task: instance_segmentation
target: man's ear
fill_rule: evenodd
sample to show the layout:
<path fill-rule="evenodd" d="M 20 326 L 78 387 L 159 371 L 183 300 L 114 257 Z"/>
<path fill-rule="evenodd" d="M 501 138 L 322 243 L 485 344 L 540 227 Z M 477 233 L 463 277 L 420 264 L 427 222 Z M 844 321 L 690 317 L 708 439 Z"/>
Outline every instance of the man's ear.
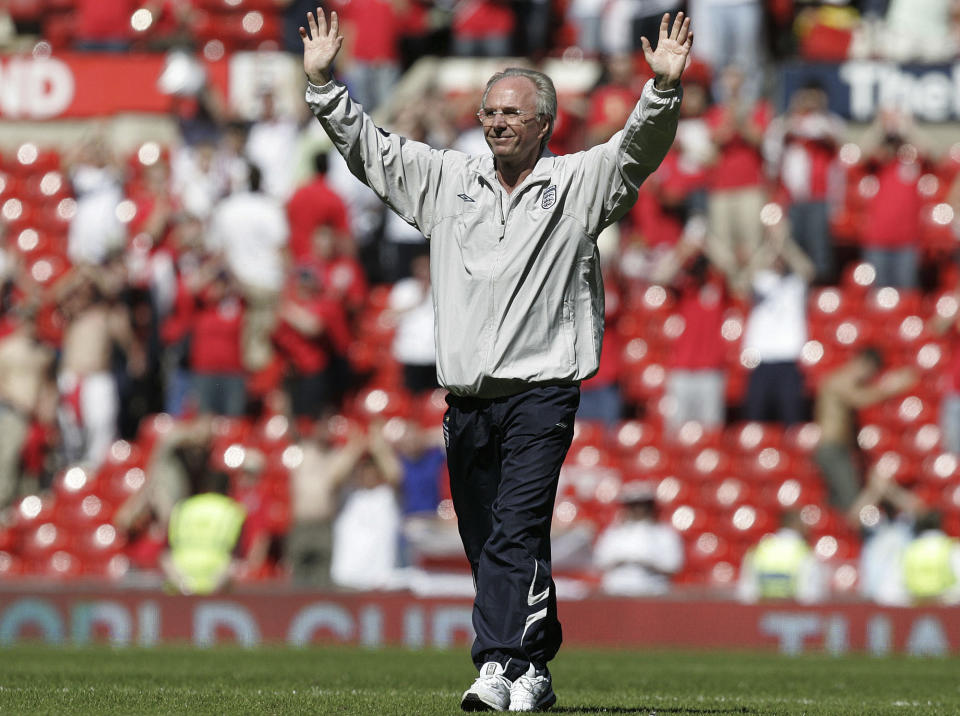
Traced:
<path fill-rule="evenodd" d="M 540 130 L 539 137 L 542 141 L 547 135 L 551 129 L 553 120 L 548 117 L 543 116 L 545 121 Z"/>

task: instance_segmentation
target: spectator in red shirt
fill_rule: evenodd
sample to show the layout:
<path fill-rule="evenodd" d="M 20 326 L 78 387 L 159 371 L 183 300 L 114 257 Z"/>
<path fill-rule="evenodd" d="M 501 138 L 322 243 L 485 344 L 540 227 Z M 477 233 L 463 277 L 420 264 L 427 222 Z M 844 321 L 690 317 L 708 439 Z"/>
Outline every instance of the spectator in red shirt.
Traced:
<path fill-rule="evenodd" d="M 724 315 L 731 302 L 722 274 L 715 269 L 696 241 L 687 239 L 678 244 L 674 252 L 659 268 L 657 282 L 671 283 L 678 296 L 674 315 L 682 319 L 682 331 L 673 346 L 666 385 L 666 395 L 670 400 L 669 410 L 665 416 L 667 427 L 675 431 L 690 421 L 697 421 L 706 429 L 722 428 L 725 418 L 725 350 L 721 330 Z"/>
<path fill-rule="evenodd" d="M 830 233 L 829 213 L 833 190 L 837 185 L 837 152 L 844 130 L 843 120 L 828 111 L 827 94 L 820 84 L 814 81 L 797 90 L 791 98 L 787 113 L 772 121 L 766 133 L 763 147 L 770 174 L 778 180 L 790 201 L 789 216 L 793 237 L 814 264 L 816 281 L 823 283 L 830 283 L 834 276 L 833 248 Z"/>
<path fill-rule="evenodd" d="M 613 282 L 605 282 L 605 342 L 601 354 L 597 374 L 582 383 L 580 404 L 577 413 L 578 419 L 602 421 L 609 426 L 621 419 L 623 410 L 623 403 L 618 382 L 621 365 L 621 340 L 618 334 L 613 328 L 620 303 L 619 293 Z"/>
<path fill-rule="evenodd" d="M 887 111 L 880 114 L 870 131 L 873 136 L 864 141 L 868 147 L 865 154 L 873 166 L 873 175 L 876 179 L 875 190 L 865 203 L 861 237 L 864 259 L 876 268 L 876 287 L 913 288 L 917 286 L 922 200 L 918 187 L 922 171 L 917 144 L 911 141 L 912 123 L 908 117 L 896 111 Z"/>
<path fill-rule="evenodd" d="M 637 202 L 629 213 L 629 223 L 635 235 L 647 248 L 655 252 L 663 248 L 674 248 L 683 234 L 686 217 L 687 186 L 679 166 L 679 154 L 672 148 L 659 167 L 640 187 Z"/>
<path fill-rule="evenodd" d="M 947 345 L 947 359 L 942 374 L 943 391 L 939 411 L 939 422 L 941 430 L 941 442 L 944 449 L 956 454 L 960 454 L 960 313 L 957 309 L 960 304 L 960 289 L 942 303 L 938 302 L 935 314 L 928 323 L 930 330 L 937 335 L 946 337 Z"/>
<path fill-rule="evenodd" d="M 452 54 L 459 56 L 490 57 L 503 57 L 511 55 L 511 38 L 514 31 L 516 20 L 511 3 L 506 0 L 466 0 L 456 4 L 452 27 Z"/>
<path fill-rule="evenodd" d="M 79 50 L 90 51 L 123 52 L 129 49 L 131 38 L 131 16 L 140 4 L 135 0 L 75 0 L 74 31 L 74 45 Z"/>
<path fill-rule="evenodd" d="M 743 75 L 736 67 L 730 67 L 723 73 L 728 99 L 725 104 L 713 106 L 706 115 L 716 149 L 714 160 L 707 177 L 708 199 L 708 252 L 718 268 L 722 270 L 733 284 L 743 284 L 742 270 L 762 242 L 761 210 L 766 200 L 765 184 L 761 148 L 764 133 L 770 120 L 770 107 L 764 102 L 752 103 L 741 94 Z"/>
<path fill-rule="evenodd" d="M 403 33 L 407 0 L 336 0 L 334 8 L 339 13 L 344 41 L 340 56 L 346 80 L 352 98 L 362 105 L 366 112 L 372 112 L 389 97 L 400 75 L 400 38 Z"/>
<path fill-rule="evenodd" d="M 648 76 L 636 71 L 633 55 L 627 52 L 611 54 L 604 62 L 602 79 L 590 94 L 588 112 L 586 120 L 586 141 L 588 147 L 605 142 L 617 132 L 621 130 L 637 102 Z"/>
<path fill-rule="evenodd" d="M 190 366 L 192 374 L 192 396 L 199 411 L 231 416 L 243 416 L 246 406 L 246 384 L 241 354 L 241 336 L 245 310 L 239 291 L 227 271 L 222 268 L 214 274 L 195 296 L 195 300 L 190 343 Z"/>
<path fill-rule="evenodd" d="M 315 266 L 301 265 L 295 271 L 294 280 L 280 304 L 278 325 L 272 338 L 280 353 L 288 360 L 291 371 L 286 383 L 294 415 L 316 418 L 337 401 L 341 382 L 336 357 L 345 354 L 350 342 L 350 336 L 345 315 L 341 303 L 323 293 L 320 275 Z"/>
<path fill-rule="evenodd" d="M 313 234 L 319 230 L 331 232 L 336 240 L 342 240 L 349 236 L 349 225 L 346 205 L 341 197 L 330 187 L 325 178 L 328 166 L 327 153 L 317 152 L 313 159 L 315 174 L 311 180 L 296 190 L 286 206 L 290 231 L 289 249 L 293 263 L 304 263 L 317 258 L 314 253 Z"/>
<path fill-rule="evenodd" d="M 163 302 L 157 301 L 160 322 L 159 335 L 162 351 L 160 359 L 164 389 L 164 411 L 176 417 L 182 417 L 187 407 L 187 400 L 191 392 L 191 383 L 189 365 L 190 341 L 197 301 L 194 295 L 200 292 L 212 273 L 206 266 L 214 261 L 202 251 L 203 223 L 187 213 L 179 217 L 170 235 L 170 248 L 172 252 L 174 274 L 171 286 L 164 288 L 162 293 L 170 295 Z"/>
<path fill-rule="evenodd" d="M 312 243 L 313 247 L 312 260 L 305 263 L 313 265 L 319 273 L 321 285 L 326 296 L 339 302 L 351 319 L 355 318 L 363 307 L 367 297 L 369 287 L 364 269 L 355 255 L 356 249 L 352 239 L 346 235 L 336 236 L 331 232 L 322 227 L 313 232 Z"/>
<path fill-rule="evenodd" d="M 243 460 L 239 468 L 232 476 L 230 483 L 229 496 L 243 506 L 247 515 L 238 541 L 237 550 L 240 560 L 237 571 L 237 578 L 247 580 L 268 577 L 272 568 L 270 557 L 275 537 L 274 530 L 271 526 L 271 509 L 276 498 L 271 496 L 271 484 L 264 478 L 266 459 L 261 451 L 248 447 L 244 452 Z"/>

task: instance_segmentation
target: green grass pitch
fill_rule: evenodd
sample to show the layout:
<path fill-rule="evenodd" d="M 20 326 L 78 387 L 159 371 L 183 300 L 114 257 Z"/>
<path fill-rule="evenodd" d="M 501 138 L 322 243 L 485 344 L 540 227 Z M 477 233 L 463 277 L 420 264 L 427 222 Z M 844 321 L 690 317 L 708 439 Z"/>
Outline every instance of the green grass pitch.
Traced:
<path fill-rule="evenodd" d="M 459 696 L 474 676 L 466 650 L 442 651 L 366 650 L 354 648 L 262 649 L 216 648 L 201 651 L 189 648 L 123 649 L 17 646 L 0 649 L 0 714 L 253 714 L 438 715 L 459 713 Z M 564 649 L 552 666 L 558 701 L 553 713 L 572 714 L 831 714 L 960 714 L 960 659 L 924 659 L 813 655 L 786 657 L 771 654 L 727 652 L 578 650 Z"/>

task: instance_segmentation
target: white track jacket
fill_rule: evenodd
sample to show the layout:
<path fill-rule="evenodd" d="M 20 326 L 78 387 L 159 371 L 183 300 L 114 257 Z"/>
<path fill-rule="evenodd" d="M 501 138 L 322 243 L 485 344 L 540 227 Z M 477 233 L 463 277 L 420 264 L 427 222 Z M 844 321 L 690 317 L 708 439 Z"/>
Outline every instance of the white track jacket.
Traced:
<path fill-rule="evenodd" d="M 598 369 L 604 324 L 603 286 L 596 240 L 602 229 L 622 217 L 635 202 L 639 185 L 659 165 L 674 139 L 681 96 L 680 88 L 661 93 L 650 80 L 624 128 L 606 143 L 572 155 L 554 156 L 545 153 L 522 184 L 508 194 L 496 179 L 493 156 L 471 156 L 451 150 L 439 150 L 380 129 L 348 96 L 346 88 L 334 80 L 321 87 L 308 84 L 305 99 L 353 173 L 403 219 L 421 231 L 429 241 L 439 383 L 456 395 L 489 398 L 511 395 L 541 384 L 574 384 L 593 375 Z"/>

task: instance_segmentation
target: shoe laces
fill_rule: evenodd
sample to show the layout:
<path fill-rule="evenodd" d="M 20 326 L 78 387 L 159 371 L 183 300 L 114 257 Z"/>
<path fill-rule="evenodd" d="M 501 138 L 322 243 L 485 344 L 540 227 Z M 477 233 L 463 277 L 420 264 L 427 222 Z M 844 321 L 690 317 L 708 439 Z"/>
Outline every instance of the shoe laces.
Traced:
<path fill-rule="evenodd" d="M 505 688 L 509 690 L 512 685 L 511 681 L 506 678 L 503 674 L 494 674 L 490 675 L 479 675 L 476 682 L 486 685 L 493 686 L 500 685 L 505 686 Z"/>
<path fill-rule="evenodd" d="M 513 682 L 518 684 L 527 691 L 533 691 L 538 685 L 547 680 L 547 677 L 545 673 L 536 673 L 532 674 L 524 673 Z"/>

